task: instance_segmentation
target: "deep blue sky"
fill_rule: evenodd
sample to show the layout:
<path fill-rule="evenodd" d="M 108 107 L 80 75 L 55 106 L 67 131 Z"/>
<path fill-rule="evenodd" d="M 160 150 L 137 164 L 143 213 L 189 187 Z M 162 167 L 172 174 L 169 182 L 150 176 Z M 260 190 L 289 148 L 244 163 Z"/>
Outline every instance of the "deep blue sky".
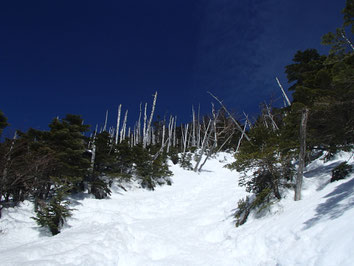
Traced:
<path fill-rule="evenodd" d="M 284 86 L 288 86 L 284 72 L 284 66 L 290 63 L 295 52 L 301 49 L 316 48 L 323 52 L 328 50 L 320 45 L 321 36 L 342 24 L 341 12 L 346 0 L 294 0 L 290 1 L 276 0 L 175 0 L 97 1 L 34 1 L 0 1 L 0 108 L 6 115 L 12 125 L 7 134 L 17 128 L 24 129 L 31 127 L 45 129 L 52 118 L 70 113 L 79 114 L 90 124 L 103 123 L 106 109 L 110 111 L 110 123 L 114 124 L 117 106 L 122 102 L 124 110 L 129 109 L 129 122 L 136 121 L 140 102 L 152 102 L 152 94 L 157 90 L 159 94 L 157 111 L 161 116 L 172 113 L 184 121 L 190 120 L 190 106 L 201 104 L 202 112 L 207 112 L 212 100 L 206 91 L 211 91 L 222 99 L 232 109 L 239 112 L 257 112 L 259 103 L 273 95 L 278 98 L 281 94 L 273 77 L 279 76 Z"/>

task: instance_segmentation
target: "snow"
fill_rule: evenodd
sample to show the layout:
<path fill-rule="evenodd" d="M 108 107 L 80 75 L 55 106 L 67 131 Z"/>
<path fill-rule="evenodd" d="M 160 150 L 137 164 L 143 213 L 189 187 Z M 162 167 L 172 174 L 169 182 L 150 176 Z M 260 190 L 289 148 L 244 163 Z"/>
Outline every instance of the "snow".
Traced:
<path fill-rule="evenodd" d="M 332 161 L 325 163 L 320 159 L 309 165 L 304 182 L 303 200 L 295 202 L 291 190 L 285 199 L 273 206 L 271 213 L 259 219 L 251 217 L 245 225 L 235 228 L 232 215 L 239 199 L 247 195 L 243 188 L 238 186 L 238 173 L 222 167 L 233 160 L 231 154 L 221 153 L 218 157 L 209 160 L 200 174 L 184 170 L 172 164 L 171 169 L 174 173 L 172 186 L 159 187 L 154 191 L 132 188 L 126 192 L 116 188 L 110 199 L 100 200 L 84 197 L 74 199 L 73 207 L 75 210 L 60 234 L 53 237 L 46 231 L 39 228 L 30 217 L 34 216 L 32 203 L 26 201 L 21 206 L 3 211 L 3 217 L 0 221 L 0 255 L 1 265 L 117 265 L 121 266 L 178 265 L 315 265 L 353 265 L 354 256 L 352 249 L 354 242 L 354 175 L 337 182 L 329 183 L 331 169 L 351 156 L 343 152 Z"/>

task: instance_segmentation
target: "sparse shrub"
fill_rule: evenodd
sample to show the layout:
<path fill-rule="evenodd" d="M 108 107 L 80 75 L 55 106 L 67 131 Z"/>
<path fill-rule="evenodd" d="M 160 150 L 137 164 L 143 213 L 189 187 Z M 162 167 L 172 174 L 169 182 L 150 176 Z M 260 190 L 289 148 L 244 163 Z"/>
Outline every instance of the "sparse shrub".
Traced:
<path fill-rule="evenodd" d="M 241 199 L 238 201 L 238 205 L 235 213 L 234 216 L 236 219 L 236 227 L 237 227 L 245 223 L 246 222 L 248 217 L 251 210 L 250 198 L 249 196 L 245 196 L 247 197 Z"/>
<path fill-rule="evenodd" d="M 160 185 L 166 184 L 170 185 L 172 183 L 168 176 L 172 176 L 172 172 L 169 170 L 167 162 L 167 155 L 164 153 L 160 154 L 157 158 L 153 158 L 153 154 L 152 156 L 147 149 L 145 149 L 140 145 L 136 145 L 133 149 L 134 153 L 135 171 L 135 175 L 137 179 L 141 182 L 141 186 L 146 189 L 153 190 L 157 184 Z"/>
<path fill-rule="evenodd" d="M 178 151 L 176 148 L 172 147 L 168 155 L 169 155 L 169 157 L 174 165 L 178 164 L 179 160 Z"/>
<path fill-rule="evenodd" d="M 260 216 L 264 214 L 264 210 L 265 211 L 269 210 L 270 206 L 278 199 L 274 197 L 274 196 L 271 189 L 267 188 L 265 188 L 259 193 L 251 197 L 247 196 L 243 199 L 239 200 L 237 208 L 235 212 L 234 216 L 236 219 L 236 227 L 242 225 L 246 222 L 251 211 L 254 211 L 256 215 Z"/>
<path fill-rule="evenodd" d="M 105 182 L 102 178 L 96 177 L 89 183 L 90 185 L 90 193 L 94 195 L 96 199 L 102 199 L 106 198 L 111 195 L 110 184 L 110 182 Z"/>
<path fill-rule="evenodd" d="M 180 160 L 180 166 L 184 169 L 189 170 L 193 170 L 191 160 L 192 162 L 192 154 L 190 153 L 186 153 L 184 154 L 183 154 Z"/>
<path fill-rule="evenodd" d="M 64 199 L 65 197 L 65 190 L 59 188 L 48 203 L 42 202 L 36 211 L 36 217 L 31 217 L 36 221 L 39 226 L 43 227 L 47 227 L 51 232 L 53 236 L 59 233 L 61 228 L 66 220 L 66 218 L 71 216 L 72 209 L 68 207 L 70 203 L 69 201 Z"/>

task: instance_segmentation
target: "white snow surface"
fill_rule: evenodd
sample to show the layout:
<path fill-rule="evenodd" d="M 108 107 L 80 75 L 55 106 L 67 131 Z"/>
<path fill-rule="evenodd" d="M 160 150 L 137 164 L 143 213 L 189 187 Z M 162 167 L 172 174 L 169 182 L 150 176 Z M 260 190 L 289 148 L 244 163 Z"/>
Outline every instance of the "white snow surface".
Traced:
<path fill-rule="evenodd" d="M 216 158 L 209 160 L 200 174 L 184 170 L 177 166 L 171 165 L 173 185 L 159 187 L 154 191 L 132 188 L 127 192 L 116 189 L 110 199 L 98 200 L 87 197 L 74 200 L 73 208 L 76 209 L 61 233 L 53 237 L 46 231 L 39 228 L 30 217 L 34 216 L 32 203 L 26 201 L 17 208 L 3 210 L 3 217 L 0 221 L 0 265 L 99 265 L 138 266 L 161 265 L 165 266 L 210 265 L 216 266 L 229 265 L 353 265 L 354 257 L 353 247 L 354 243 L 354 174 L 341 181 L 329 183 L 331 169 L 343 161 L 349 158 L 350 154 L 341 154 L 331 161 L 326 163 L 319 159 L 308 166 L 304 184 L 303 199 L 297 202 L 293 201 L 293 192 L 289 191 L 285 199 L 273 206 L 272 211 L 262 218 L 256 219 L 251 217 L 245 225 L 235 228 L 232 215 L 239 199 L 247 195 L 243 187 L 238 187 L 238 173 L 222 167 L 228 162 L 233 162 L 231 154 L 221 153 Z"/>

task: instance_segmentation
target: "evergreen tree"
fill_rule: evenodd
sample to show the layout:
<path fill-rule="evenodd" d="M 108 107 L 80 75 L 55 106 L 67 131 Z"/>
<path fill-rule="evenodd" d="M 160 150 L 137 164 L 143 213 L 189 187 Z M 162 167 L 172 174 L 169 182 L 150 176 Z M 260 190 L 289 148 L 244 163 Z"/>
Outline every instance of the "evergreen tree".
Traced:
<path fill-rule="evenodd" d="M 68 200 L 65 200 L 66 192 L 68 189 L 65 184 L 63 187 L 56 188 L 55 193 L 48 203 L 42 201 L 39 207 L 36 211 L 36 217 L 31 217 L 36 221 L 39 226 L 48 228 L 51 232 L 53 236 L 59 233 L 67 218 L 71 216 L 71 212 L 72 210 L 68 207 L 70 203 Z"/>
<path fill-rule="evenodd" d="M 88 170 L 90 166 L 90 161 L 88 157 L 84 156 L 86 149 L 84 132 L 88 131 L 89 125 L 84 125 L 81 116 L 68 114 L 64 119 L 60 120 L 58 118 L 54 119 L 49 126 L 50 130 L 48 134 L 48 146 L 55 152 L 55 156 L 57 161 L 57 165 L 53 174 L 53 175 L 57 177 L 62 181 L 72 185 L 73 190 L 80 191 L 83 189 L 82 185 L 85 177 L 88 175 Z"/>
<path fill-rule="evenodd" d="M 109 187 L 110 181 L 107 176 L 113 174 L 115 165 L 115 160 L 114 156 L 115 150 L 114 151 L 112 140 L 108 132 L 104 131 L 95 137 L 94 141 L 95 149 L 95 159 L 94 164 L 88 179 L 89 191 L 91 193 L 98 199 L 102 199 L 106 197 L 112 193 Z"/>
<path fill-rule="evenodd" d="M 294 169 L 290 162 L 293 157 L 290 146 L 292 143 L 282 136 L 282 129 L 283 123 L 279 122 L 283 118 L 274 116 L 273 119 L 278 121 L 277 125 L 279 128 L 275 129 L 271 126 L 269 117 L 265 115 L 261 115 L 248 133 L 250 140 L 243 142 L 238 152 L 235 156 L 236 161 L 227 167 L 234 169 L 244 174 L 240 178 L 239 185 L 245 187 L 247 191 L 253 194 L 239 201 L 237 209 L 235 213 L 236 222 L 236 226 L 242 225 L 246 222 L 249 215 L 252 212 L 259 214 L 268 209 L 272 203 L 282 198 L 282 190 L 285 186 L 290 188 L 294 173 Z M 248 173 L 251 169 L 253 174 Z M 280 112 L 277 116 L 281 116 Z"/>
<path fill-rule="evenodd" d="M 38 199 L 44 199 L 48 197 L 53 183 L 50 179 L 51 172 L 55 164 L 55 160 L 53 152 L 46 146 L 42 139 L 43 132 L 31 129 L 26 133 L 18 131 L 18 135 L 17 139 L 6 139 L 0 148 L 0 198 L 3 199 L 3 205 L 9 206 L 13 206 L 22 201 L 31 197 L 35 197 L 35 201 Z"/>
<path fill-rule="evenodd" d="M 165 183 L 169 185 L 171 184 L 169 177 L 173 173 L 168 169 L 167 160 L 167 156 L 165 153 L 161 154 L 155 159 L 152 154 L 150 154 L 148 150 L 143 148 L 141 145 L 136 145 L 133 149 L 135 168 L 135 174 L 138 179 L 141 183 L 141 187 L 153 190 L 157 184 L 161 185 Z M 149 151 L 155 154 L 159 147 L 149 147 L 154 149 Z"/>
<path fill-rule="evenodd" d="M 308 145 L 310 149 L 316 148 L 329 151 L 332 153 L 339 149 L 345 149 L 353 143 L 353 136 L 354 122 L 351 114 L 354 112 L 353 106 L 354 98 L 354 85 L 353 81 L 354 73 L 354 54 L 350 53 L 339 60 L 333 61 L 328 61 L 329 57 L 323 56 L 319 56 L 315 50 L 307 50 L 304 52 L 298 52 L 294 58 L 294 63 L 286 67 L 288 76 L 289 82 L 296 81 L 292 88 L 294 101 L 287 117 L 287 131 L 289 132 L 298 132 L 297 128 L 300 120 L 301 110 L 306 107 L 310 110 L 308 126 Z M 293 140 L 297 137 L 295 133 L 292 138 Z M 291 138 L 290 133 L 287 137 Z"/>

